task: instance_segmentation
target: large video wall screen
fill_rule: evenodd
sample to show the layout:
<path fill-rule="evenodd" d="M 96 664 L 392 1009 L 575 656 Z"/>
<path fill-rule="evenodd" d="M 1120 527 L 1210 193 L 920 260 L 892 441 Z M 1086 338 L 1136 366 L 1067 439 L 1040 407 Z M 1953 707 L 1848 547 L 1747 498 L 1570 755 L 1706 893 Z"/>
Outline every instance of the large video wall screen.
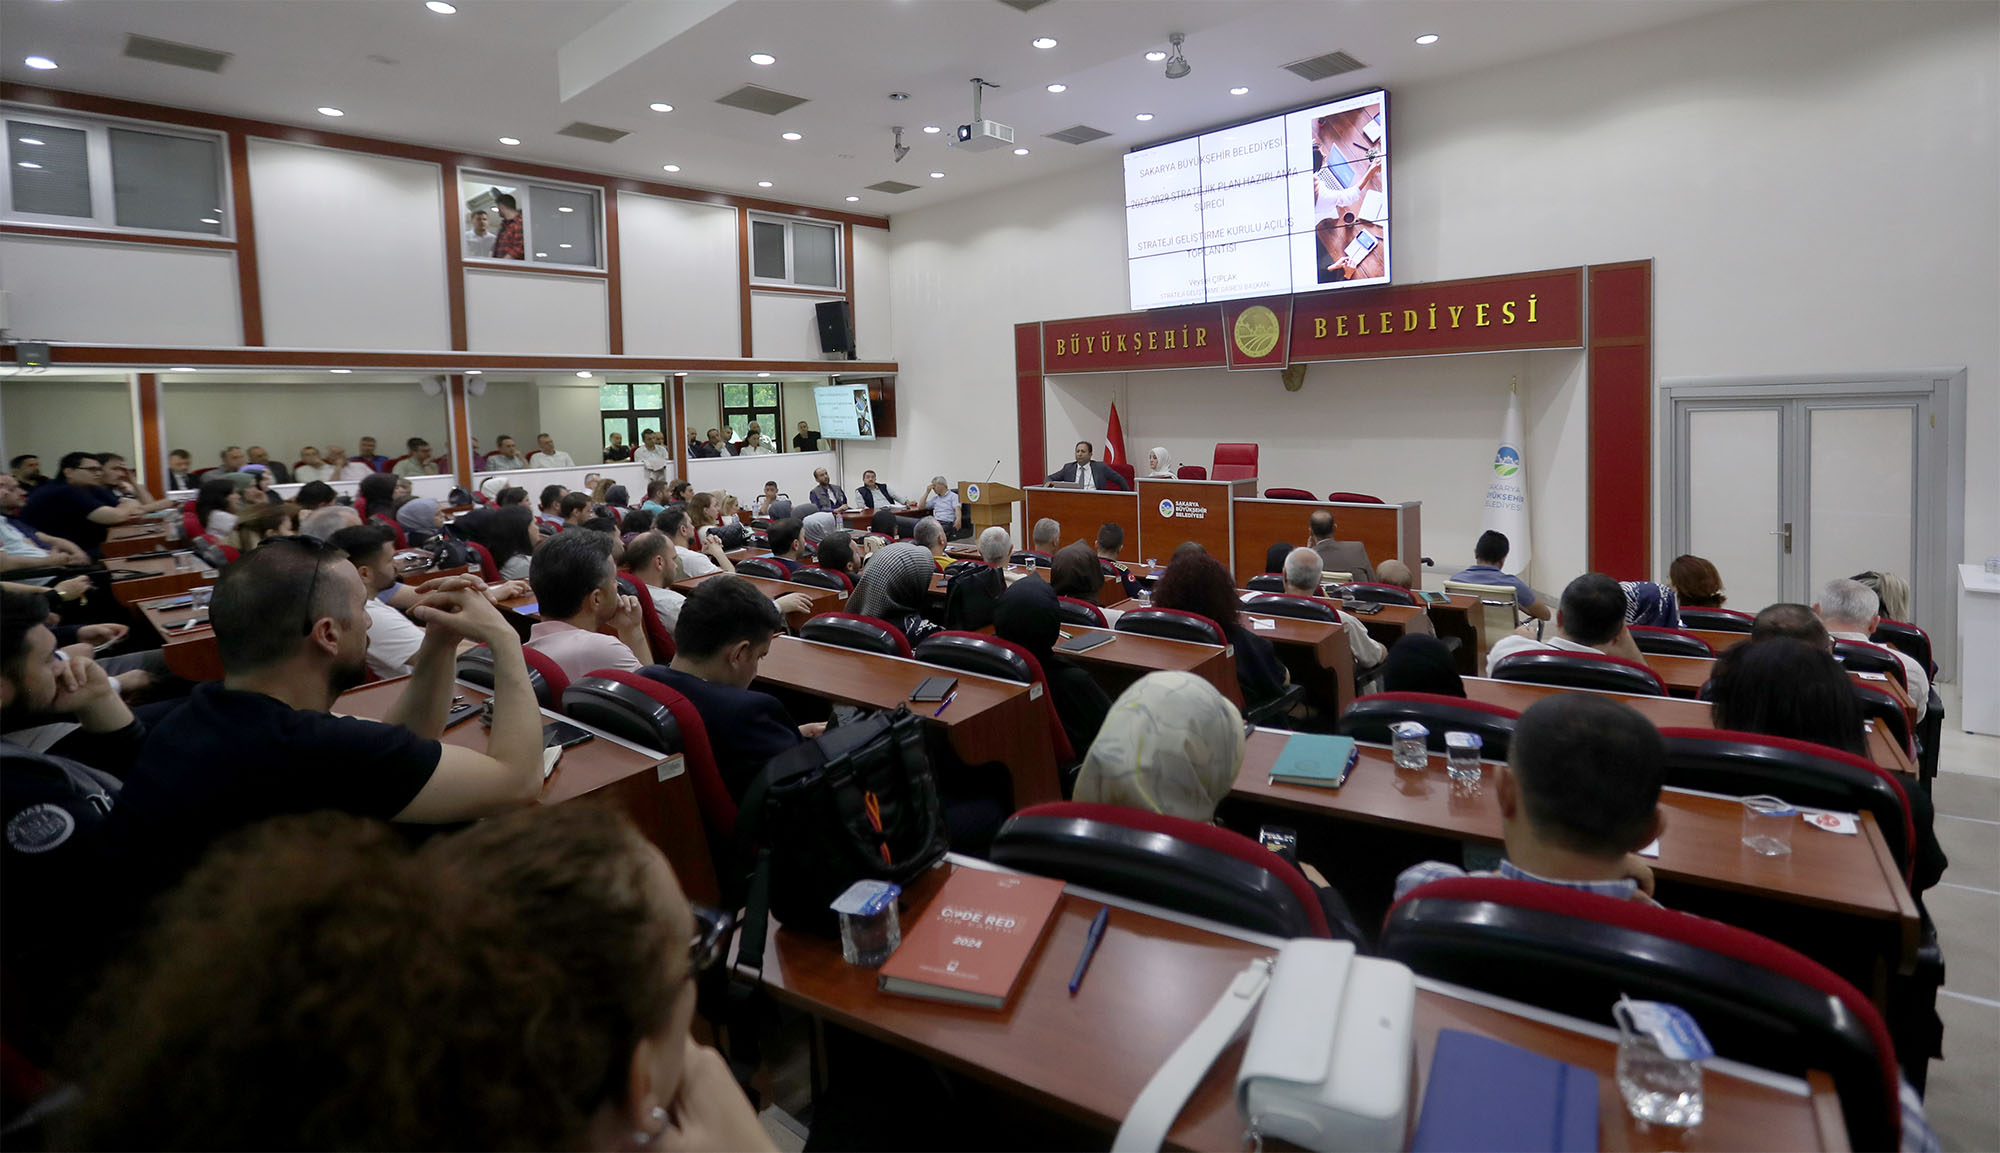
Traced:
<path fill-rule="evenodd" d="M 1385 283 L 1390 279 L 1387 99 L 1385 91 L 1379 90 L 1132 152 L 1124 158 L 1130 293 L 1134 309 Z"/>

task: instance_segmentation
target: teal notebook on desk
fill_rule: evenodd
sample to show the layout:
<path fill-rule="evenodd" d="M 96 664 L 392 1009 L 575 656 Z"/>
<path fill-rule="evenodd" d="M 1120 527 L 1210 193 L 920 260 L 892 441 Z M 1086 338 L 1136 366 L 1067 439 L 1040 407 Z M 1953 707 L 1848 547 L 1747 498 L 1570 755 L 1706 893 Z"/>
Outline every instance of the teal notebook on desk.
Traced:
<path fill-rule="evenodd" d="M 1356 743 L 1351 737 L 1301 733 L 1294 733 L 1289 736 L 1270 772 L 1271 782 L 1336 789 L 1343 783 L 1359 757 Z"/>

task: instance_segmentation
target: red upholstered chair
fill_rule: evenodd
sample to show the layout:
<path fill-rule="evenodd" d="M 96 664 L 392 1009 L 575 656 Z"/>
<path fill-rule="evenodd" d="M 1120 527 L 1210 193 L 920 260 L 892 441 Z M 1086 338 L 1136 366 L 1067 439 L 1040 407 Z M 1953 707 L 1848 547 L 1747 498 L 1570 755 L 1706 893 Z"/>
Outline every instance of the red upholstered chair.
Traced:
<path fill-rule="evenodd" d="M 1229 642 L 1221 627 L 1209 618 L 1195 613 L 1167 608 L 1150 607 L 1123 612 L 1115 626 L 1116 631 L 1137 633 L 1177 640 L 1224 646 Z"/>
<path fill-rule="evenodd" d="M 917 660 L 966 672 L 1020 682 L 1038 687 L 1058 765 L 1068 765 L 1079 759 L 1068 738 L 1048 689 L 1044 671 L 1036 657 L 1021 645 L 996 637 L 972 632 L 944 631 L 931 635 L 915 646 L 914 655 Z"/>
<path fill-rule="evenodd" d="M 542 706 L 560 711 L 562 698 L 569 686 L 569 678 L 555 661 L 536 650 L 524 645 L 522 650 L 532 676 L 538 676 L 547 687 L 548 699 Z"/>
<path fill-rule="evenodd" d="M 814 564 L 801 566 L 793 570 L 789 579 L 795 583 L 838 591 L 851 592 L 853 587 L 852 579 L 846 573 L 832 570 Z"/>
<path fill-rule="evenodd" d="M 1751 614 L 1720 608 L 1700 608 L 1681 606 L 1678 611 L 1684 628 L 1708 631 L 1722 631 L 1749 634 L 1752 630 L 1754 618 Z"/>
<path fill-rule="evenodd" d="M 640 674 L 618 670 L 599 670 L 571 685 L 562 695 L 565 715 L 662 753 L 681 753 L 709 839 L 709 848 L 719 867 L 731 851 L 738 808 L 721 775 L 700 714 L 682 694 L 660 682 Z"/>
<path fill-rule="evenodd" d="M 1684 630 L 1654 626 L 1629 625 L 1628 630 L 1641 652 L 1668 655 L 1713 658 L 1716 654 L 1708 643 Z"/>
<path fill-rule="evenodd" d="M 1249 612 L 1331 623 L 1339 620 L 1333 608 L 1312 598 L 1284 592 L 1259 592 L 1245 599 L 1243 609 Z"/>
<path fill-rule="evenodd" d="M 187 502 L 182 505 L 183 524 L 185 537 L 190 540 L 205 535 L 205 531 L 197 515 L 194 502 Z"/>
<path fill-rule="evenodd" d="M 212 466 L 194 470 L 190 474 L 190 479 L 196 482 L 195 487 L 199 488 L 199 483 L 203 477 L 212 472 L 217 471 L 216 466 Z"/>
<path fill-rule="evenodd" d="M 1557 650 L 1534 650 L 1515 654 L 1504 658 L 1492 666 L 1490 674 L 1494 679 L 1663 696 L 1667 695 L 1664 683 L 1649 667 L 1626 659 L 1596 652 L 1582 653 Z"/>
<path fill-rule="evenodd" d="M 1327 500 L 1333 503 L 1356 503 L 1379 504 L 1385 503 L 1381 498 L 1372 495 L 1346 491 L 1337 491 L 1329 494 Z"/>
<path fill-rule="evenodd" d="M 1353 582 L 1342 587 L 1355 600 L 1377 603 L 1417 606 L 1418 599 L 1411 590 L 1395 585 L 1373 582 Z"/>
<path fill-rule="evenodd" d="M 1029 565 L 1039 568 L 1047 568 L 1052 569 L 1053 565 L 1052 557 L 1039 551 L 1015 551 L 1010 557 L 1010 563 Z"/>
<path fill-rule="evenodd" d="M 1870 639 L 1875 644 L 1896 649 L 1916 660 L 1926 671 L 1929 676 L 1936 678 L 1937 668 L 1933 656 L 1932 644 L 1927 632 L 1916 625 L 1882 618 Z"/>
<path fill-rule="evenodd" d="M 1482 754 L 1491 759 L 1506 759 L 1519 712 L 1505 707 L 1453 696 L 1416 692 L 1387 692 L 1358 697 L 1339 718 L 1338 732 L 1364 742 L 1391 743 L 1390 726 L 1410 720 L 1424 724 L 1429 731 L 1428 746 L 1434 753 L 1446 751 L 1445 734 L 1451 731 L 1475 732 L 1482 737 Z"/>
<path fill-rule="evenodd" d="M 1136 472 L 1135 467 L 1129 464 L 1107 464 L 1108 468 L 1123 479 L 1128 489 L 1136 490 Z"/>
<path fill-rule="evenodd" d="M 503 579 L 489 549 L 481 543 L 467 540 L 463 542 L 478 565 L 481 577 L 490 583 L 498 583 Z"/>
<path fill-rule="evenodd" d="M 1316 499 L 1311 493 L 1304 489 L 1282 487 L 1266 488 L 1263 494 L 1265 498 L 1301 501 L 1312 501 Z"/>
<path fill-rule="evenodd" d="M 1176 479 L 1183 479 L 1204 480 L 1208 479 L 1208 470 L 1202 466 L 1194 465 L 1182 465 L 1177 468 Z"/>
<path fill-rule="evenodd" d="M 633 596 L 639 601 L 642 612 L 642 625 L 652 656 L 652 663 L 666 664 L 671 662 L 676 652 L 673 638 L 654 608 L 653 589 L 643 581 L 626 573 L 619 573 L 617 581 L 621 594 Z"/>
<path fill-rule="evenodd" d="M 1259 445 L 1252 443 L 1218 443 L 1215 449 L 1211 471 L 1211 478 L 1220 481 L 1250 478 L 1254 479 L 1258 474 Z"/>
<path fill-rule="evenodd" d="M 1029 807 L 1012 815 L 995 836 L 989 859 L 999 864 L 1280 937 L 1331 937 L 1331 932 L 1316 893 L 1300 871 L 1250 838 L 1213 825 L 1114 805 L 1054 801 Z"/>
<path fill-rule="evenodd" d="M 1435 881 L 1412 890 L 1392 906 L 1379 942 L 1380 953 L 1428 976 L 1607 1025 L 1619 996 L 1675 1003 L 1694 1016 L 1720 1056 L 1783 1072 L 1825 1071 L 1833 1077 L 1853 1147 L 1864 1150 L 1899 1147 L 1899 1074 L 1893 1041 L 1874 1004 L 1833 972 L 1789 948 L 1740 928 L 1655 906 L 1539 882 L 1465 876 Z"/>
<path fill-rule="evenodd" d="M 560 711 L 562 694 L 569 686 L 568 678 L 554 662 L 539 652 L 524 647 L 523 651 L 528 667 L 529 679 L 540 707 Z M 489 646 L 479 645 L 460 654 L 456 662 L 457 677 L 489 691 L 494 687 L 494 657 Z"/>
<path fill-rule="evenodd" d="M 1286 589 L 1282 573 L 1260 573 L 1252 576 L 1247 580 L 1246 587 L 1249 591 L 1274 594 L 1281 593 Z"/>
<path fill-rule="evenodd" d="M 913 651 L 901 630 L 879 619 L 842 612 L 819 614 L 808 619 L 800 629 L 802 639 L 891 656 L 910 657 Z"/>
<path fill-rule="evenodd" d="M 1833 654 L 1851 672 L 1881 673 L 1888 676 L 1908 691 L 1907 671 L 1900 657 L 1895 650 L 1879 644 L 1845 639 L 1834 639 Z"/>
<path fill-rule="evenodd" d="M 782 562 L 770 557 L 758 557 L 745 560 L 736 564 L 736 571 L 739 575 L 750 576 L 783 581 L 789 581 L 792 575 L 791 570 L 784 566 Z"/>
<path fill-rule="evenodd" d="M 1099 607 L 1091 602 L 1069 597 L 1058 597 L 1059 617 L 1066 623 L 1097 627 L 1109 627 L 1107 619 Z"/>
<path fill-rule="evenodd" d="M 1892 737 L 1901 743 L 1912 758 L 1916 758 L 1915 734 L 1910 723 L 1909 715 L 1901 703 L 1886 690 L 1875 686 L 1854 682 L 1853 688 L 1864 718 L 1872 720 L 1885 727 Z"/>

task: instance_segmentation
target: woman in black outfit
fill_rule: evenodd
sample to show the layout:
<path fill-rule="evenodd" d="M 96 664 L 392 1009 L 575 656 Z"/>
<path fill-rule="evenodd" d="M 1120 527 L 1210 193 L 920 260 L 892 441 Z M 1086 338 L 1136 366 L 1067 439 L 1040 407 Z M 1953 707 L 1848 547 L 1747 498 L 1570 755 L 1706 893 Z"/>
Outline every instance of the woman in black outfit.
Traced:
<path fill-rule="evenodd" d="M 1278 658 L 1271 642 L 1240 626 L 1238 593 L 1228 570 L 1211 556 L 1191 552 L 1174 559 L 1163 572 L 1154 591 L 1153 607 L 1181 610 L 1202 616 L 1221 626 L 1226 642 L 1234 646 L 1237 676 L 1247 706 L 1252 709 L 1279 696 L 1289 681 L 1289 673 Z"/>
<path fill-rule="evenodd" d="M 1057 592 L 1049 583 L 1032 577 L 1016 581 L 1000 598 L 994 614 L 995 634 L 1028 650 L 1042 666 L 1049 694 L 1073 749 L 1080 758 L 1096 738 L 1112 702 L 1089 671 L 1052 649 L 1061 634 Z"/>

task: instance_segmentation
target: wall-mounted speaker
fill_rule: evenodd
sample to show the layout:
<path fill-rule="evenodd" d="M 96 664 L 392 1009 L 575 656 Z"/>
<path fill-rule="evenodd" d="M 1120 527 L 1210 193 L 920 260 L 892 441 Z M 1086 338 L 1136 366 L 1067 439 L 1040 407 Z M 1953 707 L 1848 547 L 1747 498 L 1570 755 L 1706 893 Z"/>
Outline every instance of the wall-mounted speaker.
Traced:
<path fill-rule="evenodd" d="M 827 353 L 844 353 L 849 360 L 856 359 L 853 316 L 851 304 L 845 300 L 822 301 L 816 305 L 816 315 L 821 351 Z"/>

